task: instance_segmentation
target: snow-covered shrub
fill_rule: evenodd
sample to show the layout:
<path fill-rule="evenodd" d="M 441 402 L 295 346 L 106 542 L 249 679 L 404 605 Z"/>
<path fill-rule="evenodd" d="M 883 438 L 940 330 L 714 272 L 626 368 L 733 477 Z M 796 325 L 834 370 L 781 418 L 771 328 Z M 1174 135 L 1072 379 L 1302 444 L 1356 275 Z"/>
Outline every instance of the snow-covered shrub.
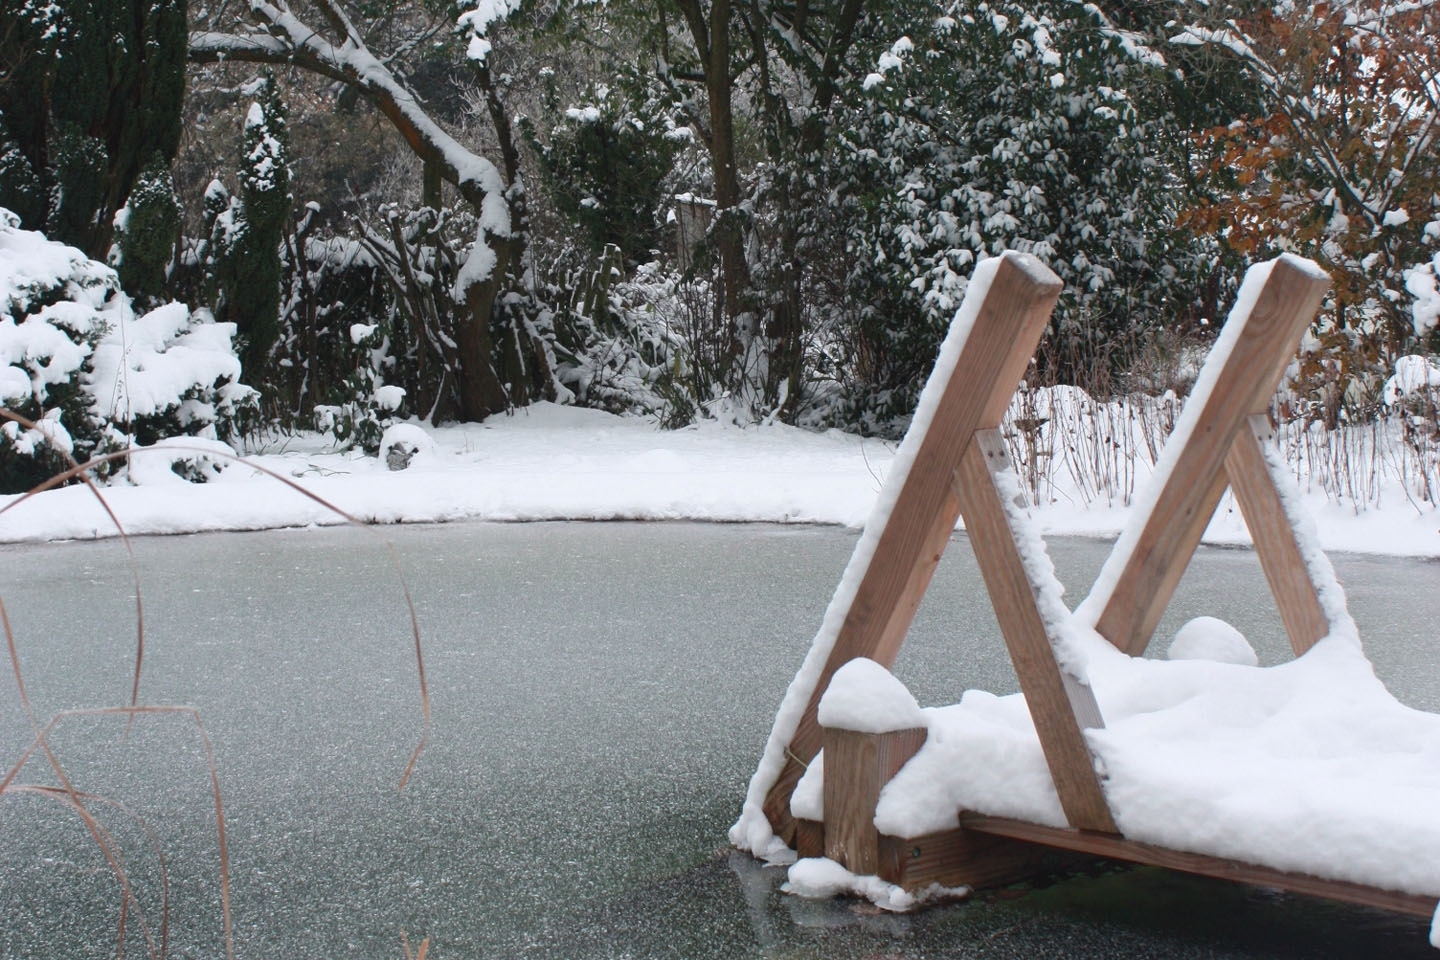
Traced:
<path fill-rule="evenodd" d="M 616 84 L 600 84 L 583 91 L 580 103 L 562 110 L 553 83 L 546 95 L 548 113 L 558 118 L 541 143 L 533 123 L 522 118 L 522 129 L 535 153 L 545 186 L 558 211 L 580 229 L 592 252 L 601 255 L 607 246 L 619 247 L 627 264 L 646 263 L 659 246 L 662 222 L 661 207 L 666 179 L 677 155 L 690 138 L 690 129 L 676 126 L 663 90 L 647 77 L 624 76 Z"/>
<path fill-rule="evenodd" d="M 1406 271 L 1405 277 L 1407 290 L 1414 299 L 1411 309 L 1415 336 L 1419 342 L 1424 343 L 1428 337 L 1440 336 L 1440 249 L 1437 249 L 1431 259 L 1415 265 Z M 1440 219 L 1427 225 L 1426 235 L 1440 244 Z"/>
<path fill-rule="evenodd" d="M 349 332 L 353 360 L 352 369 L 343 386 L 344 400 L 335 404 L 320 404 L 315 407 L 315 425 L 320 431 L 330 433 L 341 448 L 358 447 L 371 456 L 380 452 L 382 437 L 400 414 L 407 393 L 403 387 L 384 384 L 383 373 L 389 354 L 389 341 L 379 324 L 353 324 Z"/>
<path fill-rule="evenodd" d="M 258 371 L 264 366 L 279 335 L 282 278 L 281 245 L 291 206 L 288 136 L 285 110 L 272 77 L 266 76 L 257 86 L 245 117 L 238 196 L 227 197 L 218 182 L 205 193 L 207 214 L 224 198 L 227 205 L 212 217 L 207 255 L 215 313 L 224 320 L 236 324 L 246 367 Z"/>
<path fill-rule="evenodd" d="M 1164 145 L 1182 139 L 1168 116 L 1152 109 L 1138 93 L 1162 70 L 1162 60 L 1138 38 L 1110 24 L 1097 7 L 1054 0 L 1002 0 L 974 6 L 963 17 L 944 3 L 926 3 L 924 15 L 907 5 L 879 34 L 892 38 L 876 55 L 861 98 L 841 117 L 834 192 L 846 213 L 846 293 L 853 307 L 835 338 L 858 417 L 879 427 L 908 413 L 976 261 L 1011 248 L 1034 253 L 1067 283 L 1046 338 L 1062 383 L 1100 358 L 1121 370 L 1129 359 L 1114 347 L 1135 340 L 1134 330 L 1173 324 L 1187 305 L 1174 299 L 1199 259 L 1175 232 L 1180 190 Z"/>
<path fill-rule="evenodd" d="M 544 310 L 536 321 L 552 354 L 550 361 L 557 383 L 568 392 L 558 400 L 617 413 L 657 414 L 667 406 L 667 393 L 681 350 L 672 323 L 676 279 L 654 262 L 638 268 L 630 280 L 623 276 L 621 251 L 612 245 L 598 261 L 587 259 L 569 273 L 569 293 L 558 286 L 547 291 L 555 305 Z"/>
<path fill-rule="evenodd" d="M 111 262 L 117 269 L 122 285 L 130 295 L 144 302 L 156 301 L 162 296 L 174 257 L 183 219 L 183 211 L 167 165 L 158 153 L 142 171 L 126 204 L 115 217 L 116 243 L 112 250 Z"/>
<path fill-rule="evenodd" d="M 56 472 L 70 455 L 81 460 L 100 452 L 179 435 L 231 438 L 251 426 L 257 413 L 255 391 L 239 382 L 241 370 L 232 346 L 233 325 L 214 323 L 204 310 L 193 314 L 182 304 L 168 304 L 137 317 L 113 269 L 84 256 L 80 251 L 21 228 L 15 215 L 0 209 L 0 403 L 38 424 L 39 430 L 26 430 L 11 422 L 0 433 L 0 490 L 21 491 Z"/>

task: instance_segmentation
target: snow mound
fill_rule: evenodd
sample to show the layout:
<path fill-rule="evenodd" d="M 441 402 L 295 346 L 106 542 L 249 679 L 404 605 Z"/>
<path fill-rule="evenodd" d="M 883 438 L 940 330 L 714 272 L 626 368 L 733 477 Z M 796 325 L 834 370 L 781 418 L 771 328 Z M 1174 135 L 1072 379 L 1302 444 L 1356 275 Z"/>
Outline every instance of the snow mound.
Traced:
<path fill-rule="evenodd" d="M 389 426 L 382 436 L 380 444 L 380 455 L 391 470 L 402 470 L 417 463 L 422 464 L 434 458 L 436 447 L 433 438 L 423 429 L 417 425 L 409 423 L 400 423 Z"/>
<path fill-rule="evenodd" d="M 867 658 L 857 658 L 843 665 L 834 675 L 819 705 L 818 718 L 822 726 L 865 733 L 883 733 L 926 726 L 925 715 L 906 687 L 879 663 Z"/>
<path fill-rule="evenodd" d="M 140 486 L 186 484 L 192 482 L 206 482 L 218 478 L 222 470 L 236 459 L 234 451 L 226 444 L 220 441 L 197 437 L 178 437 L 159 440 L 151 446 L 136 446 L 130 451 L 128 473 L 131 483 Z"/>
<path fill-rule="evenodd" d="M 843 894 L 849 894 L 866 899 L 882 909 L 898 912 L 908 911 L 916 905 L 917 898 L 896 885 L 890 884 L 874 876 L 857 876 L 835 861 L 825 858 L 807 858 L 798 861 L 789 868 L 786 883 L 781 887 L 785 892 L 812 899 L 827 899 Z"/>
<path fill-rule="evenodd" d="M 1258 666 L 1258 656 L 1244 635 L 1237 629 L 1223 620 L 1208 616 L 1201 616 L 1188 621 L 1178 631 L 1167 652 L 1167 658 L 1173 661 L 1184 660 L 1204 660 L 1248 666 Z"/>
<path fill-rule="evenodd" d="M 824 774 L 824 752 L 822 749 L 811 761 L 792 792 L 790 805 L 792 817 L 822 822 L 824 818 L 823 788 Z"/>

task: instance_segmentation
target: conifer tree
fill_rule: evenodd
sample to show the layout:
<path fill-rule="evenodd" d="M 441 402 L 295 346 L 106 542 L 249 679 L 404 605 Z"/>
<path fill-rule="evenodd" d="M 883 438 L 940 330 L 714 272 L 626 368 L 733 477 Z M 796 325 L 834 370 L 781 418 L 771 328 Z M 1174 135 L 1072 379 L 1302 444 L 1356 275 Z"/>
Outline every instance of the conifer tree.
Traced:
<path fill-rule="evenodd" d="M 217 268 L 220 316 L 236 323 L 243 344 L 241 356 L 245 369 L 253 372 L 263 365 L 278 334 L 281 290 L 281 243 L 291 200 L 288 134 L 285 112 L 272 77 L 266 75 L 245 119 L 239 194 L 231 199 L 228 210 L 216 218 L 211 245 Z"/>
<path fill-rule="evenodd" d="M 162 294 L 179 236 L 183 213 L 167 163 L 157 153 L 142 172 L 119 219 L 117 241 L 119 255 L 118 272 L 123 287 L 138 299 L 158 299 Z"/>
<path fill-rule="evenodd" d="M 87 255 L 103 259 L 112 243 L 114 214 L 124 205 L 145 164 L 157 155 L 167 162 L 174 157 L 179 144 L 187 43 L 187 0 L 68 0 L 63 4 L 26 0 L 0 0 L 0 77 L 0 204 L 16 210 L 25 226 L 81 248 Z"/>

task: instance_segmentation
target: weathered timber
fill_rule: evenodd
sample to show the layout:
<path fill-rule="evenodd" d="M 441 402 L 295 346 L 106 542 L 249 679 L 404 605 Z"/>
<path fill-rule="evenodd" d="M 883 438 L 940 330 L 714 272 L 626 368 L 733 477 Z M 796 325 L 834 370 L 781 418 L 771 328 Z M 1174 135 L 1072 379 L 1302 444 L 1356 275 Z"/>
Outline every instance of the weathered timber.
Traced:
<path fill-rule="evenodd" d="M 1355 883 L 1287 872 L 1234 860 L 1158 847 L 1109 834 L 1039 825 L 1011 819 L 966 814 L 961 817 L 961 829 L 1103 857 L 1276 889 L 1401 913 L 1430 917 L 1436 912 L 1437 897 L 1386 890 Z"/>
<path fill-rule="evenodd" d="M 997 483 L 997 476 L 1010 469 L 1010 456 L 999 430 L 977 430 L 961 462 L 957 485 L 966 529 L 1068 822 L 1074 827 L 1112 832 L 1116 830 L 1084 736 L 1084 728 L 1103 728 L 1103 720 L 1091 689 L 1067 676 L 1055 656 L 1054 641 L 1035 601 L 1043 586 L 1034 581 L 1018 550 L 1017 534 Z"/>
<path fill-rule="evenodd" d="M 1294 653 L 1300 655 L 1329 633 L 1330 626 L 1277 488 L 1261 445 L 1274 443 L 1274 431 L 1265 412 L 1250 415 L 1246 426 L 1238 431 L 1225 462 L 1225 471 L 1245 521 Z"/>
<path fill-rule="evenodd" d="M 825 856 L 825 837 L 824 826 L 822 822 L 800 818 L 795 818 L 795 843 L 794 847 L 797 857 L 802 859 Z"/>
<path fill-rule="evenodd" d="M 1145 521 L 1139 537 L 1096 622 L 1096 629 L 1120 650 L 1137 656 L 1143 653 L 1228 483 L 1223 466 L 1236 436 L 1252 413 L 1264 410 L 1303 331 L 1316 314 L 1330 281 L 1301 260 L 1285 255 L 1271 264 L 1269 276 L 1248 314 L 1230 317 L 1226 325 L 1240 323 L 1240 332 L 1227 356 L 1209 362 L 1224 361 L 1198 414 L 1197 427 L 1183 445 Z"/>
<path fill-rule="evenodd" d="M 911 891 L 920 891 L 933 884 L 949 887 L 991 888 L 1005 886 L 1066 868 L 1091 857 L 957 828 L 908 839 L 880 834 L 878 877 Z"/>
<path fill-rule="evenodd" d="M 787 761 L 767 796 L 763 808 L 776 834 L 790 843 L 795 835 L 788 800 L 806 765 L 822 746 L 817 707 L 836 669 L 855 657 L 868 657 L 888 667 L 893 662 L 959 516 L 953 478 L 974 430 L 998 426 L 1043 332 L 1063 285 L 1056 275 L 1033 257 L 1008 252 L 1003 256 L 947 382 L 926 387 L 942 391 L 930 427 L 903 482 L 887 523 L 869 560 L 835 642 L 788 747 Z"/>
<path fill-rule="evenodd" d="M 824 727 L 824 855 L 857 874 L 872 875 L 878 870 L 878 831 L 873 823 L 881 790 L 923 745 L 927 736 L 925 728 L 914 728 L 876 734 Z"/>

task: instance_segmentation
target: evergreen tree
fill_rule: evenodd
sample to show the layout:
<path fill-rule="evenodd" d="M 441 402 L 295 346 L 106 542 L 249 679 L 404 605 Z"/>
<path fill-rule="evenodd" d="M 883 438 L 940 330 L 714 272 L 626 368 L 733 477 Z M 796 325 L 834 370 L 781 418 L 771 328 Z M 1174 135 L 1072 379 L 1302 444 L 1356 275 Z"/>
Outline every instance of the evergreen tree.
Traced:
<path fill-rule="evenodd" d="M 1138 332 L 1171 322 L 1188 305 L 1170 300 L 1202 260 L 1175 227 L 1181 199 L 1173 160 L 1162 153 L 1173 117 L 1142 113 L 1139 91 L 1156 82 L 1164 63 L 1139 36 L 1117 28 L 1098 8 L 1053 0 L 992 0 L 983 3 L 926 5 L 928 16 L 894 12 L 895 22 L 877 24 L 877 36 L 899 38 L 877 52 L 861 99 L 839 119 L 841 155 L 831 173 L 845 222 L 833 229 L 846 238 L 852 270 L 845 283 L 850 307 L 841 336 L 852 354 L 839 360 L 852 371 L 855 411 L 878 430 L 909 411 L 976 261 L 1011 248 L 1034 253 L 1067 283 L 1049 332 L 1050 375 L 1073 383 L 1099 362 L 1123 368 Z"/>
<path fill-rule="evenodd" d="M 136 298 L 160 299 L 174 255 L 183 217 L 183 211 L 167 165 L 157 153 L 142 172 L 119 218 L 117 244 L 119 255 L 118 271 L 122 286 Z"/>
<path fill-rule="evenodd" d="M 272 77 L 265 77 L 245 120 L 239 194 L 230 200 L 228 211 L 216 217 L 212 232 L 211 255 L 215 260 L 219 301 L 217 313 L 225 319 L 236 323 L 243 344 L 241 357 L 246 370 L 254 372 L 263 366 L 278 335 L 281 291 L 281 242 L 291 202 L 288 133 L 285 112 Z M 211 202 L 207 191 L 207 211 Z"/>
<path fill-rule="evenodd" d="M 666 112 L 668 105 L 654 96 L 641 79 L 629 78 L 628 90 L 616 85 L 598 85 L 587 92 L 584 103 L 561 111 L 552 90 L 545 105 L 560 117 L 544 145 L 538 141 L 532 124 L 522 120 L 524 131 L 537 155 L 544 180 L 559 211 L 582 229 L 592 253 L 601 254 L 610 244 L 619 248 L 628 264 L 642 263 L 660 243 L 661 223 L 658 216 L 664 196 L 664 183 L 689 130 L 678 131 Z"/>
<path fill-rule="evenodd" d="M 128 197 L 144 165 L 157 155 L 169 162 L 179 145 L 187 43 L 187 0 L 68 0 L 63 4 L 26 0 L 0 0 L 0 71 L 0 204 L 20 213 L 24 226 L 77 246 L 92 257 L 103 258 L 111 245 L 114 217 Z"/>

